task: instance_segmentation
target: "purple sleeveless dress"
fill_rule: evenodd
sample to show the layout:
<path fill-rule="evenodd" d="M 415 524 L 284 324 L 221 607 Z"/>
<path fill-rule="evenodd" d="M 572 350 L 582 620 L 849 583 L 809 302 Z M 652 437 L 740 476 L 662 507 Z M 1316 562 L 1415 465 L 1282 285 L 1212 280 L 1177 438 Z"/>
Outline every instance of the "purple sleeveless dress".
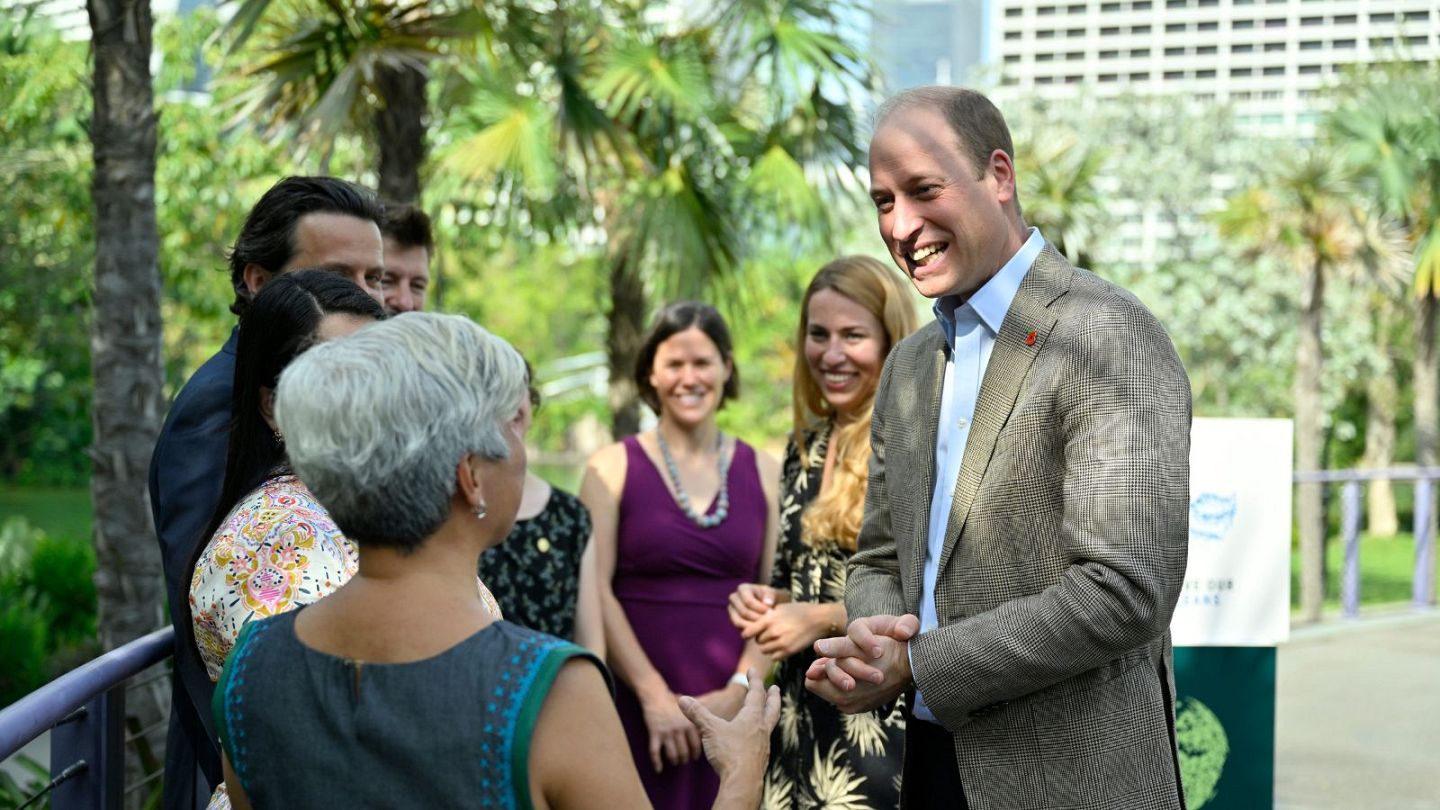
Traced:
<path fill-rule="evenodd" d="M 619 506 L 616 567 L 612 587 L 644 652 L 676 695 L 699 695 L 725 686 L 734 672 L 744 644 L 726 611 L 728 596 L 740 583 L 757 581 L 766 525 L 767 507 L 752 448 L 738 440 L 728 475 L 730 509 L 725 521 L 706 530 L 691 522 L 673 499 L 659 470 L 633 436 L 624 439 L 627 455 L 627 473 Z M 616 703 L 637 768 L 650 799 L 657 810 L 686 810 L 710 807 L 718 790 L 718 777 L 704 757 L 679 768 L 667 764 L 661 774 L 655 774 L 648 755 L 648 734 L 637 697 L 617 680 Z"/>

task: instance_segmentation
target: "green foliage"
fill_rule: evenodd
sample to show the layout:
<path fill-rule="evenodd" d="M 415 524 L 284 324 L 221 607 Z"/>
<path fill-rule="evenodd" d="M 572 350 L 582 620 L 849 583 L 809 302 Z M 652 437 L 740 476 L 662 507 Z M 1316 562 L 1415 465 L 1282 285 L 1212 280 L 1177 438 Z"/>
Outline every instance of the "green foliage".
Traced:
<path fill-rule="evenodd" d="M 13 598 L 10 585 L 0 581 L 0 594 L 6 597 L 0 607 L 0 657 L 8 663 L 0 671 L 0 706 L 9 705 L 44 683 L 47 646 L 46 621 L 42 611 L 26 601 Z"/>
<path fill-rule="evenodd" d="M 89 378 L 86 315 L 92 250 L 89 191 L 89 146 L 85 131 L 90 101 L 83 82 L 87 71 L 85 43 L 64 41 L 36 20 L 0 48 L 0 97 L 6 100 L 0 110 L 0 185 L 7 190 L 0 208 L 0 433 L 8 438 L 0 447 L 0 480 L 72 482 L 83 480 L 88 463 L 79 450 L 89 443 Z"/>
<path fill-rule="evenodd" d="M 94 578 L 96 563 L 94 550 L 88 543 L 42 537 L 32 550 L 29 573 L 23 580 L 31 599 L 45 614 L 54 646 L 77 646 L 86 644 L 95 638 L 97 605 Z"/>
<path fill-rule="evenodd" d="M 23 807 L 30 798 L 43 790 L 50 780 L 48 768 L 29 756 L 20 754 L 12 761 L 26 771 L 21 779 L 17 779 L 6 771 L 0 771 L 0 807 L 11 808 Z M 32 806 L 37 810 L 49 810 L 51 803 L 47 800 Z"/>
<path fill-rule="evenodd" d="M 0 525 L 0 660 L 7 662 L 0 670 L 0 706 L 9 705 L 44 682 L 44 665 L 48 646 L 47 621 L 42 609 L 30 595 L 28 585 L 32 550 L 44 535 L 31 528 L 23 518 L 10 518 Z"/>
<path fill-rule="evenodd" d="M 0 669 L 0 706 L 34 690 L 64 669 L 68 663 L 95 653 L 96 598 L 94 584 L 95 556 L 87 542 L 50 538 L 22 516 L 11 516 L 0 525 L 0 659 L 8 663 Z"/>
<path fill-rule="evenodd" d="M 1413 291 L 1417 297 L 1440 296 L 1440 130 L 1434 112 L 1440 105 L 1440 62 L 1418 63 L 1408 61 L 1368 66 L 1350 73 L 1333 91 L 1336 105 L 1325 121 L 1324 134 L 1348 162 L 1362 172 L 1366 189 L 1377 206 L 1398 220 L 1414 253 Z"/>

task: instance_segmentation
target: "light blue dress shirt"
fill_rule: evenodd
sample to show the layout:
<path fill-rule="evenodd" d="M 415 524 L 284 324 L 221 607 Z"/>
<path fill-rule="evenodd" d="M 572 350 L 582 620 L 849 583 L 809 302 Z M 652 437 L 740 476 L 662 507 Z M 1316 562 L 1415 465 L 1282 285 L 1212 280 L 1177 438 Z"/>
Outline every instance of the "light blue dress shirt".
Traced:
<path fill-rule="evenodd" d="M 931 501 L 920 607 L 921 634 L 939 626 L 934 597 L 937 575 L 955 489 L 980 390 L 997 335 L 1019 287 L 1045 243 L 1038 229 L 1031 228 L 1026 242 L 994 275 L 964 302 L 957 295 L 937 298 L 933 310 L 946 338 L 949 350 L 944 372 L 939 421 L 936 432 L 935 485 Z M 929 722 L 938 722 L 917 688 L 913 715 Z"/>

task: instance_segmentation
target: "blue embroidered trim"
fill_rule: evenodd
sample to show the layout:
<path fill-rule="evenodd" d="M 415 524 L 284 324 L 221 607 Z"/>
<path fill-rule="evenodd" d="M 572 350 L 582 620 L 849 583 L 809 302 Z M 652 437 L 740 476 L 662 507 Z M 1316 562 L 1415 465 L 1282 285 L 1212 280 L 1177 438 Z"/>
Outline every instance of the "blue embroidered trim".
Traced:
<path fill-rule="evenodd" d="M 482 807 L 516 807 L 516 798 L 523 793 L 516 790 L 515 780 L 517 771 L 512 767 L 517 753 L 518 718 L 545 662 L 551 653 L 561 648 L 574 647 L 570 642 L 524 629 L 499 674 L 499 679 L 485 699 L 484 714 L 486 721 L 483 728 L 485 739 L 481 748 L 482 773 L 480 799 Z M 528 744 L 519 746 L 528 755 Z M 528 796 L 529 791 L 526 783 L 523 795 Z M 526 768 L 520 768 L 518 774 L 526 774 Z M 495 751 L 492 743 L 500 749 Z"/>
<path fill-rule="evenodd" d="M 228 730 L 229 751 L 232 768 L 243 785 L 248 781 L 246 777 L 249 771 L 248 750 L 245 740 L 246 733 L 241 724 L 245 718 L 243 702 L 245 697 L 239 693 L 245 684 L 245 676 L 251 655 L 259 638 L 275 623 L 275 618 L 250 623 L 245 627 L 238 644 L 226 665 L 227 673 L 225 677 L 224 692 L 225 725 Z"/>

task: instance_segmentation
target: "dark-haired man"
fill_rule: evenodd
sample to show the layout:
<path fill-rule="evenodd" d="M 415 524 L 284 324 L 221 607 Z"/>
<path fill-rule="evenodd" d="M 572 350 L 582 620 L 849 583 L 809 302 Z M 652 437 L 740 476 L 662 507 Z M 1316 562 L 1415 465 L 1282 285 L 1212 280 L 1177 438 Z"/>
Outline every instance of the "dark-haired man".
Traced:
<path fill-rule="evenodd" d="M 304 267 L 324 267 L 352 280 L 379 301 L 384 256 L 380 230 L 382 211 L 372 192 L 346 181 L 325 177 L 287 177 L 268 190 L 250 211 L 229 256 L 230 278 L 235 297 L 230 310 L 242 315 L 257 291 L 276 274 Z M 188 572 L 184 570 L 217 504 L 225 470 L 237 334 L 234 330 L 223 347 L 196 371 L 174 400 L 156 446 L 149 469 L 149 492 L 166 581 L 167 599 L 173 623 L 186 614 L 180 608 L 188 597 Z M 188 808 L 221 780 L 218 746 L 211 722 L 210 699 L 214 689 L 193 646 L 177 643 L 165 780 L 165 808 Z M 177 639 L 189 638 L 177 628 Z"/>
<path fill-rule="evenodd" d="M 424 311 L 429 284 L 429 263 L 434 247 L 430 218 L 415 205 L 386 203 L 384 220 L 381 227 L 384 240 L 384 273 L 382 279 L 385 308 L 392 313 Z"/>
<path fill-rule="evenodd" d="M 1169 622 L 1183 582 L 1188 544 L 1190 384 L 1172 343 L 1152 314 L 1129 293 L 1073 265 L 1022 219 L 1010 133 L 999 111 L 983 95 L 951 86 L 911 90 L 882 105 L 869 151 L 870 189 L 883 241 L 922 296 L 935 299 L 935 320 L 891 350 L 874 399 L 870 477 L 858 550 L 850 561 L 845 601 L 851 620 L 846 636 L 820 640 L 807 686 L 848 711 L 866 710 L 908 691 L 914 717 L 907 723 L 902 806 L 997 810 L 1176 810 L 1184 807 L 1176 750 Z"/>

